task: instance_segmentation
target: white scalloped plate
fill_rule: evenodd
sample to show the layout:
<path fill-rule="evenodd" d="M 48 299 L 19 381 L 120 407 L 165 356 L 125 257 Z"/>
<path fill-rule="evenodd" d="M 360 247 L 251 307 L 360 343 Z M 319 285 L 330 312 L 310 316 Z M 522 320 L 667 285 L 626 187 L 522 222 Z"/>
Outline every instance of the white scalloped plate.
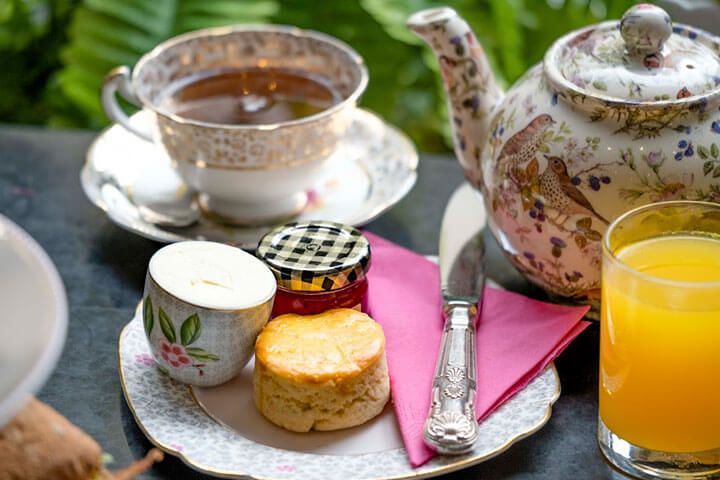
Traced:
<path fill-rule="evenodd" d="M 333 432 L 292 433 L 271 425 L 256 412 L 251 399 L 251 364 L 234 380 L 223 386 L 198 391 L 172 380 L 156 368 L 145 338 L 139 312 L 123 330 L 119 339 L 119 369 L 123 391 L 129 407 L 141 429 L 153 444 L 170 454 L 177 456 L 193 469 L 216 476 L 230 478 L 325 480 L 329 478 L 373 480 L 424 478 L 449 472 L 476 464 L 501 453 L 517 441 L 539 430 L 549 420 L 552 405 L 560 395 L 560 382 L 553 364 L 548 367 L 523 390 L 518 393 L 480 424 L 478 441 L 473 451 L 463 456 L 439 456 L 415 470 L 409 464 L 397 430 L 393 409 L 389 406 L 378 418 L 359 427 Z"/>

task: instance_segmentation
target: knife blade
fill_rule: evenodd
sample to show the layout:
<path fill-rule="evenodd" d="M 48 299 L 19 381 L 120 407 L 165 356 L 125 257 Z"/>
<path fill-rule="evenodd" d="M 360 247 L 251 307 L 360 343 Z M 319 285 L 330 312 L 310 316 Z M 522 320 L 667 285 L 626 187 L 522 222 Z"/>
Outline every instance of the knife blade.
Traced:
<path fill-rule="evenodd" d="M 423 431 L 426 444 L 443 454 L 463 454 L 472 449 L 477 439 L 477 421 L 475 415 L 476 375 L 475 324 L 486 278 L 483 268 L 484 245 L 482 234 L 484 219 L 481 208 L 475 208 L 460 188 L 453 196 L 447 206 L 442 221 L 439 246 L 440 285 L 443 302 L 444 328 L 437 360 L 431 398 L 431 406 Z"/>

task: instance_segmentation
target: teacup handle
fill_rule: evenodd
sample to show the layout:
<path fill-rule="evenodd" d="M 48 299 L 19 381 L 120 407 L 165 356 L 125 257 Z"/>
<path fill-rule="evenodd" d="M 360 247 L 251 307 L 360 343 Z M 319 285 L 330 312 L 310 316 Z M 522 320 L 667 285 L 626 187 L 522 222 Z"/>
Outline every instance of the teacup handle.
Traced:
<path fill-rule="evenodd" d="M 117 123 L 144 140 L 154 142 L 153 136 L 148 132 L 142 130 L 131 124 L 130 119 L 118 103 L 116 95 L 119 92 L 126 100 L 140 107 L 140 103 L 132 89 L 130 81 L 131 71 L 127 66 L 119 66 L 110 71 L 106 76 L 102 87 L 101 100 L 103 108 L 106 114 L 112 121 Z"/>

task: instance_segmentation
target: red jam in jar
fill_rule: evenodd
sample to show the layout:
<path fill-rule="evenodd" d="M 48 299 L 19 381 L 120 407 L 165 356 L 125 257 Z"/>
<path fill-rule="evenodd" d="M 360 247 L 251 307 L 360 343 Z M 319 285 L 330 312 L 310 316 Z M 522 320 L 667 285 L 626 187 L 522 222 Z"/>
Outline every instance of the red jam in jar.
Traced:
<path fill-rule="evenodd" d="M 333 222 L 294 222 L 275 228 L 263 237 L 257 248 L 257 256 L 266 263 L 274 274 L 278 284 L 273 310 L 273 317 L 287 313 L 306 315 L 317 314 L 333 308 L 351 308 L 360 309 L 368 288 L 367 272 L 370 266 L 371 251 L 368 240 L 356 228 Z"/>
<path fill-rule="evenodd" d="M 295 313 L 303 315 L 308 315 L 317 314 L 335 308 L 353 308 L 359 310 L 367 290 L 368 283 L 366 278 L 365 278 L 341 289 L 327 292 L 303 292 L 289 291 L 279 287 L 276 293 L 273 311 L 273 316 L 280 315 L 286 313 Z"/>

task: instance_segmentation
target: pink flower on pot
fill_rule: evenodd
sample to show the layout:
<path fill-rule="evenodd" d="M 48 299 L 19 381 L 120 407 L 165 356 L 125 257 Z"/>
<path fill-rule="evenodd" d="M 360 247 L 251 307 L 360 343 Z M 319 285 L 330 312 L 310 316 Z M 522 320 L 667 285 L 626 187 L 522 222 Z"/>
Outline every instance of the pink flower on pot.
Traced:
<path fill-rule="evenodd" d="M 184 347 L 180 345 L 167 342 L 164 339 L 161 343 L 161 356 L 166 364 L 170 365 L 175 368 L 181 368 L 191 364 L 192 362 Z"/>
<path fill-rule="evenodd" d="M 178 332 L 170 316 L 159 306 L 157 318 L 163 338 L 159 341 L 159 357 L 165 365 L 178 369 L 191 366 L 197 369 L 200 376 L 204 374 L 203 368 L 209 362 L 215 362 L 221 359 L 217 355 L 196 346 L 191 346 L 200 338 L 202 330 L 202 324 L 198 314 L 194 313 L 187 317 L 182 323 Z M 151 299 L 148 295 L 143 301 L 143 325 L 147 338 L 152 342 L 153 332 L 156 322 Z"/>

